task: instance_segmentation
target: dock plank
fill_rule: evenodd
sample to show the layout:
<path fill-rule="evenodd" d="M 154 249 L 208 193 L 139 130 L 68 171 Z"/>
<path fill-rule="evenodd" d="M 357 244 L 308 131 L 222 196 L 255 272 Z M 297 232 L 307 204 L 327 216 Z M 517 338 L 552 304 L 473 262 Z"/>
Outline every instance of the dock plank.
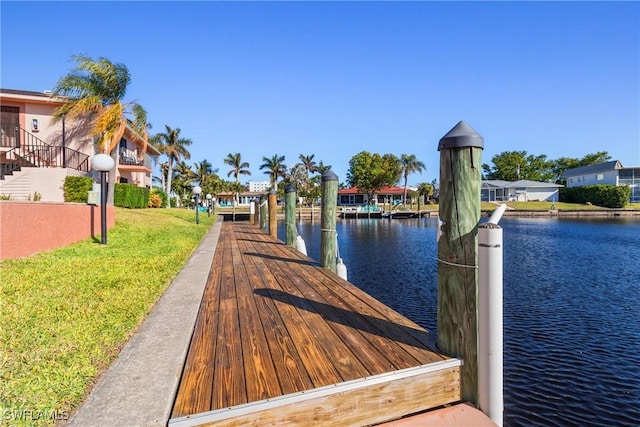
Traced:
<path fill-rule="evenodd" d="M 188 352 L 181 380 L 172 413 L 173 418 L 195 413 L 204 412 L 210 410 L 213 379 L 215 350 L 216 340 L 212 339 L 217 333 L 219 306 L 219 297 L 222 261 L 222 257 L 214 257 L 198 315 L 198 321 L 195 326 L 192 341 L 200 344 Z M 224 242 L 222 239 L 218 244 L 217 250 L 223 250 Z"/>
<path fill-rule="evenodd" d="M 298 252 L 249 223 L 227 223 L 223 224 L 175 402 L 169 425 L 236 425 L 282 423 L 305 425 L 328 423 L 332 425 L 366 425 L 457 401 L 460 397 L 459 371 L 460 361 L 443 356 L 436 349 L 427 331 Z"/>

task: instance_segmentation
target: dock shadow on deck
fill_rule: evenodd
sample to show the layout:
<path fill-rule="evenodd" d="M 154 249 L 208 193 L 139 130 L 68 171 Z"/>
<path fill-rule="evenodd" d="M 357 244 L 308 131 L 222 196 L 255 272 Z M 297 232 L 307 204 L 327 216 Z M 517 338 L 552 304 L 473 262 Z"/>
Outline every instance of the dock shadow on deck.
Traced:
<path fill-rule="evenodd" d="M 428 333 L 422 328 L 301 254 L 251 224 L 224 222 L 222 227 L 173 409 L 169 425 L 269 425 L 288 422 L 297 425 L 367 425 L 379 423 L 460 400 L 460 360 L 447 358 L 437 351 Z"/>

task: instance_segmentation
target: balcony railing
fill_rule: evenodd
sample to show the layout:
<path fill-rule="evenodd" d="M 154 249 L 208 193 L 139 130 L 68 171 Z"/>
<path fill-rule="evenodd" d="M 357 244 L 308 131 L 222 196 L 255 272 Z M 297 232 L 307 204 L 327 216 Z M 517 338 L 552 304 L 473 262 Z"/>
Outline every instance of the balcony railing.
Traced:
<path fill-rule="evenodd" d="M 144 167 L 150 169 L 152 168 L 152 164 L 151 157 L 145 153 L 143 160 L 138 160 L 137 156 L 133 153 L 125 153 L 121 153 L 119 157 L 119 164 L 126 166 L 137 166 Z"/>

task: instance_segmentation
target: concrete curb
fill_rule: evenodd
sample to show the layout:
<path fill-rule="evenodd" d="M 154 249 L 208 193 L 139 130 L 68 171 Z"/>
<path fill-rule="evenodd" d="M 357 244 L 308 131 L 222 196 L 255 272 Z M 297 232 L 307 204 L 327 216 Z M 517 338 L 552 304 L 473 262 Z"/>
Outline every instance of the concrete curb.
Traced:
<path fill-rule="evenodd" d="M 125 346 L 116 360 L 100 378 L 88 397 L 68 421 L 67 426 L 167 426 L 188 349 L 200 303 L 210 270 L 222 223 L 222 216 L 218 218 L 210 230 L 163 295 L 138 331 Z"/>

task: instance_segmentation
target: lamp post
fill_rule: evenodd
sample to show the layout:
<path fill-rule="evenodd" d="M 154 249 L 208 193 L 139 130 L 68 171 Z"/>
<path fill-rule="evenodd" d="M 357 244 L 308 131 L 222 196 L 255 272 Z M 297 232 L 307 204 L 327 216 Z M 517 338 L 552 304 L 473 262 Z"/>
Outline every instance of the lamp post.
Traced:
<path fill-rule="evenodd" d="M 101 187 L 101 244 L 106 245 L 107 243 L 107 220 L 106 216 L 107 212 L 106 206 L 107 202 L 107 172 L 115 166 L 115 163 L 111 156 L 104 154 L 98 154 L 93 157 L 91 164 L 93 169 L 100 172 Z"/>
<path fill-rule="evenodd" d="M 207 209 L 208 215 L 210 218 L 211 214 L 211 202 L 212 196 L 209 192 L 206 196 L 207 202 Z"/>
<path fill-rule="evenodd" d="M 196 224 L 199 224 L 199 197 L 202 192 L 202 188 L 199 186 L 197 186 L 193 188 L 193 192 L 195 196 L 196 214 Z"/>

